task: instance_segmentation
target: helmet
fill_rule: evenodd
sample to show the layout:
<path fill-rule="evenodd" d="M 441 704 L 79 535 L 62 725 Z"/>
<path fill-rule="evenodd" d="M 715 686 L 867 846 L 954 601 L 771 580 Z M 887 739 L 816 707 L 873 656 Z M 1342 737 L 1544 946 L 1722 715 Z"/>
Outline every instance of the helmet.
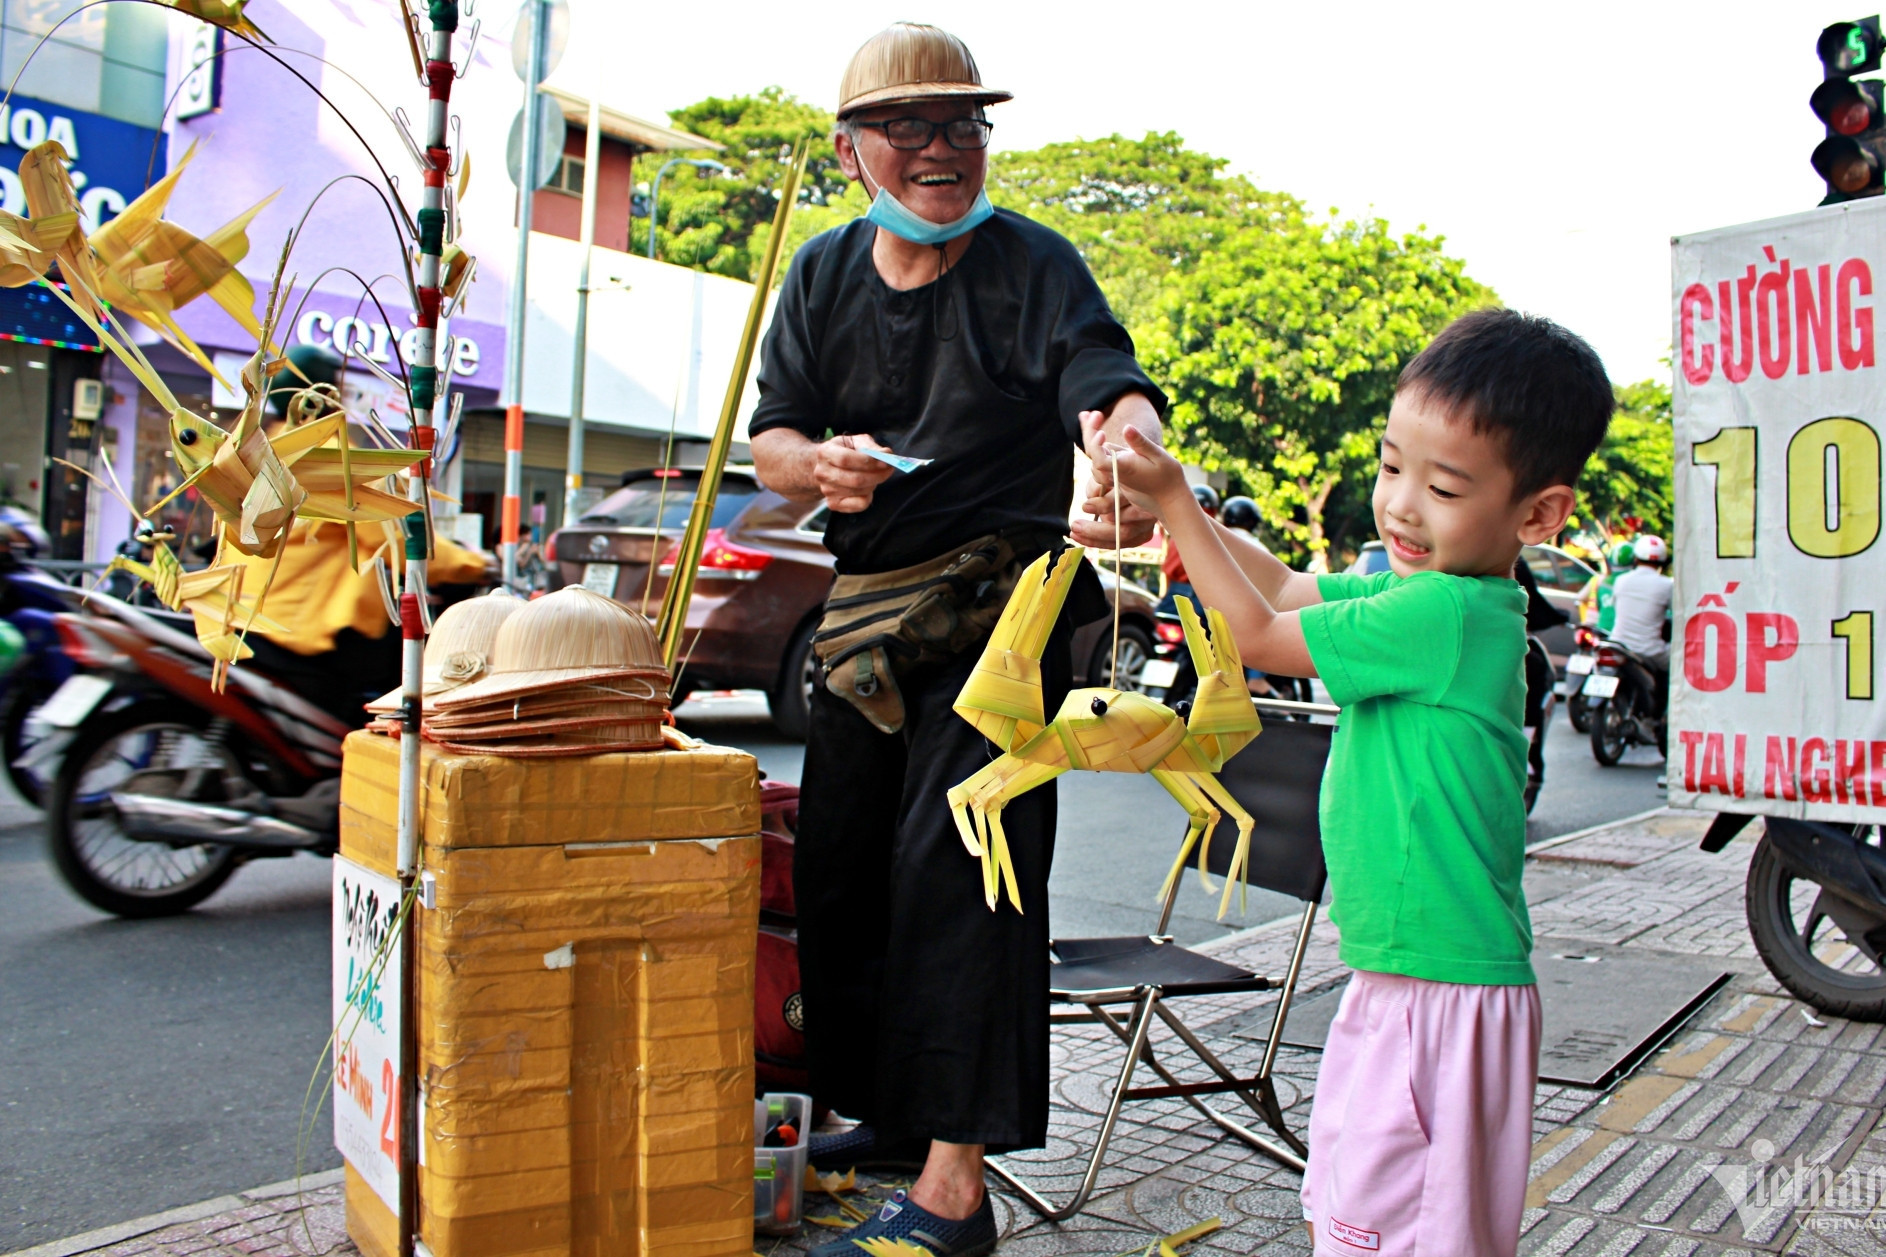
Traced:
<path fill-rule="evenodd" d="M 287 365 L 269 379 L 269 407 L 276 416 L 286 417 L 291 400 L 298 392 L 311 386 L 327 386 L 331 389 L 338 390 L 342 368 L 342 359 L 331 350 L 318 346 L 302 344 L 291 347 L 286 354 Z M 338 403 L 338 391 L 333 395 Z"/>
<path fill-rule="evenodd" d="M 1196 500 L 1207 515 L 1216 515 L 1220 507 L 1220 501 L 1218 493 L 1208 485 L 1202 484 L 1195 484 L 1190 487 Z"/>
<path fill-rule="evenodd" d="M 1247 496 L 1239 495 L 1225 499 L 1221 508 L 1219 518 L 1228 527 L 1254 533 L 1259 521 L 1259 514 L 1255 502 Z"/>
<path fill-rule="evenodd" d="M 1653 535 L 1641 535 L 1632 543 L 1635 563 L 1663 564 L 1667 562 L 1669 557 L 1668 547 L 1662 538 Z"/>
<path fill-rule="evenodd" d="M 1610 565 L 1616 568 L 1629 568 L 1634 562 L 1634 550 L 1630 542 L 1620 544 L 1614 548 L 1609 557 Z"/>

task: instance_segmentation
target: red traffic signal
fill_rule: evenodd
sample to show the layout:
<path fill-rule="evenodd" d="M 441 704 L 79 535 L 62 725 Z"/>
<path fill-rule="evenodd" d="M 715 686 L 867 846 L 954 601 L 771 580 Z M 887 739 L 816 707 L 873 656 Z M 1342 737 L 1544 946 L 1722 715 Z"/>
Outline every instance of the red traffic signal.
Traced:
<path fill-rule="evenodd" d="M 1830 79 L 1819 86 L 1810 96 L 1810 106 L 1832 134 L 1842 136 L 1858 136 L 1886 121 L 1886 84 L 1879 80 Z"/>

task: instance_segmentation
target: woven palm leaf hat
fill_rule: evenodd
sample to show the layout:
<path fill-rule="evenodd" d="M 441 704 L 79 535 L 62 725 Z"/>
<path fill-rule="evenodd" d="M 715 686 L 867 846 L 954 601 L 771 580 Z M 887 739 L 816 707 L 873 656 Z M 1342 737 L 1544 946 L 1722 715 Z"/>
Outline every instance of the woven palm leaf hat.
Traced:
<path fill-rule="evenodd" d="M 962 40 L 934 26 L 899 22 L 876 34 L 856 51 L 841 78 L 838 117 L 843 118 L 855 111 L 882 105 L 933 99 L 956 98 L 989 105 L 1012 99 L 1012 93 L 983 86 L 975 60 Z"/>
<path fill-rule="evenodd" d="M 656 683 L 654 688 L 665 695 L 669 676 L 650 620 L 608 598 L 576 585 L 531 601 L 499 626 L 489 674 L 442 697 L 435 706 L 441 713 L 494 700 L 515 700 L 568 686 L 640 679 Z"/>
<path fill-rule="evenodd" d="M 439 615 L 425 643 L 423 696 L 430 700 L 482 678 L 488 672 L 498 628 L 506 619 L 526 605 L 525 601 L 500 588 L 485 596 L 469 598 L 452 605 Z M 384 714 L 398 711 L 402 702 L 402 690 L 397 688 L 366 706 L 369 713 Z"/>

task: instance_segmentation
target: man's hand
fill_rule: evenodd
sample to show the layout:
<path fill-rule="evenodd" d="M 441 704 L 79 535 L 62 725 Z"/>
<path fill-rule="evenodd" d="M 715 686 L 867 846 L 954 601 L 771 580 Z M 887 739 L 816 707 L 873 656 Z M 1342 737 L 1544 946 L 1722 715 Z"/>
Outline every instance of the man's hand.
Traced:
<path fill-rule="evenodd" d="M 1152 442 L 1157 443 L 1158 419 L 1150 403 L 1138 393 L 1123 396 L 1111 412 L 1089 411 L 1080 414 L 1084 450 L 1091 460 L 1092 473 L 1084 491 L 1081 509 L 1091 518 L 1074 520 L 1071 534 L 1079 545 L 1109 550 L 1115 546 L 1114 500 L 1112 471 L 1107 446 L 1110 432 L 1116 443 L 1129 428 L 1146 435 L 1145 423 L 1150 422 Z M 1156 516 L 1129 500 L 1120 512 L 1118 543 L 1123 547 L 1144 545 L 1152 538 Z"/>
<path fill-rule="evenodd" d="M 871 503 L 876 488 L 894 473 L 894 468 L 859 451 L 867 449 L 890 451 L 867 434 L 851 434 L 832 438 L 817 445 L 812 477 L 824 500 L 832 511 L 839 513 L 856 513 L 864 511 Z"/>

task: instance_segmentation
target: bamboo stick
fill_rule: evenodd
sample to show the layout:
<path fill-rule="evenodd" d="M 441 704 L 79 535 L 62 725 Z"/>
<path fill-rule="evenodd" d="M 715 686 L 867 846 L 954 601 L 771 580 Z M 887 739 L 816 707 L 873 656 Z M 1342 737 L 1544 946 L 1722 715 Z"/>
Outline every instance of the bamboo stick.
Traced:
<path fill-rule="evenodd" d="M 809 153 L 809 145 L 802 140 L 779 191 L 779 202 L 748 312 L 722 409 L 657 620 L 657 634 L 662 645 L 664 665 L 675 670 L 701 555 L 732 440 L 732 435 L 751 366 L 761 325 Z"/>

